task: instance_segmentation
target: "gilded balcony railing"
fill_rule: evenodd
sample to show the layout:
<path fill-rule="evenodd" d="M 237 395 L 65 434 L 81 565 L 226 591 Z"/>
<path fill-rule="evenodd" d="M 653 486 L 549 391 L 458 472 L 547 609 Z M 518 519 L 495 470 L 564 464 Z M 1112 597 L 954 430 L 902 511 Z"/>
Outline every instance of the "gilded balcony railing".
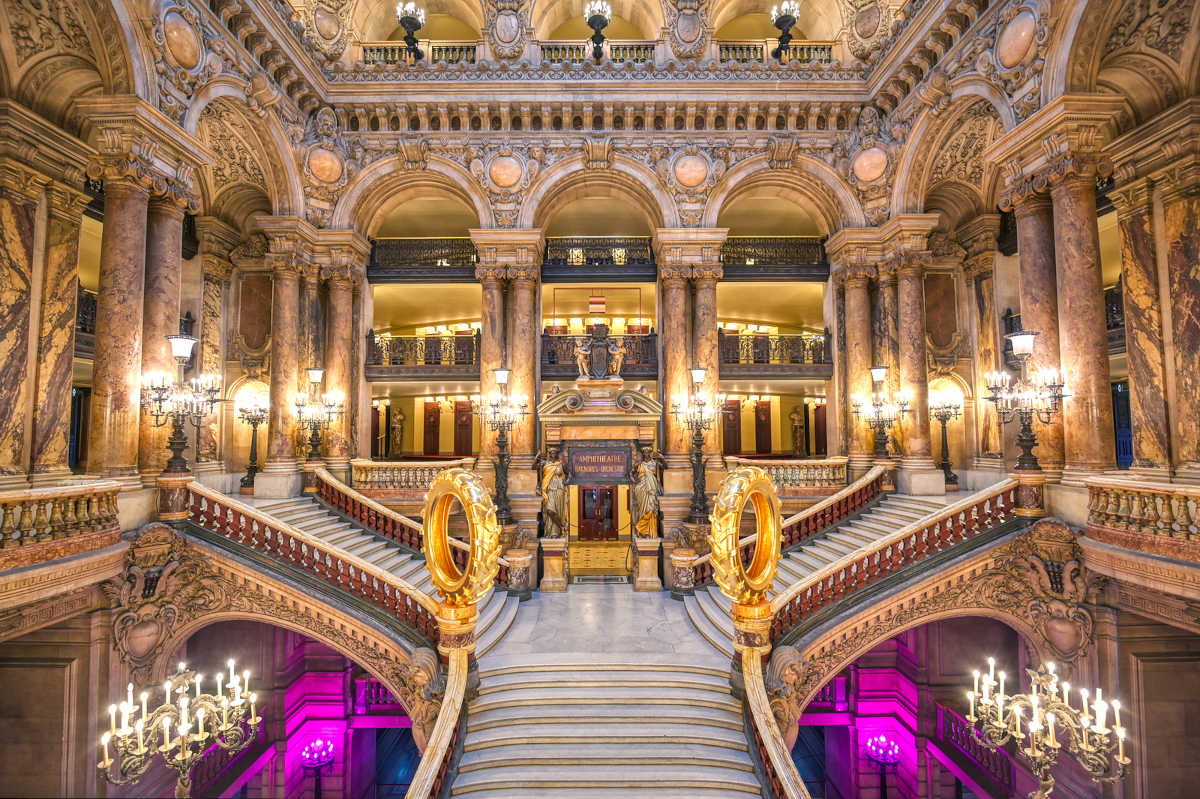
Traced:
<path fill-rule="evenodd" d="M 617 40 L 608 42 L 608 54 L 609 60 L 619 63 L 631 62 L 639 64 L 652 61 L 657 43 L 652 40 L 639 41 L 631 40 Z"/>
<path fill-rule="evenodd" d="M 353 488 L 367 497 L 406 499 L 420 499 L 430 487 L 437 473 L 445 469 L 459 467 L 473 470 L 476 460 L 473 456 L 450 460 L 422 461 L 376 461 L 364 459 L 351 460 L 351 480 Z"/>
<path fill-rule="evenodd" d="M 1200 487 L 1113 477 L 1097 477 L 1086 480 L 1089 496 L 1087 535 L 1114 545 L 1200 563 Z"/>
<path fill-rule="evenodd" d="M 477 250 L 469 237 L 444 237 L 440 238 L 377 238 L 372 241 L 372 247 L 366 274 L 371 282 L 474 282 Z"/>
<path fill-rule="evenodd" d="M 399 336 L 371 331 L 367 337 L 365 362 L 367 379 L 372 380 L 394 379 L 408 377 L 451 377 L 478 378 L 480 358 L 479 331 L 416 336 Z"/>
<path fill-rule="evenodd" d="M 622 342 L 626 348 L 621 373 L 623 378 L 652 378 L 658 375 L 657 334 L 610 336 L 610 340 Z M 578 373 L 574 350 L 580 335 L 542 333 L 541 371 L 543 378 L 575 377 Z"/>
<path fill-rule="evenodd" d="M 0 493 L 0 570 L 22 566 L 101 548 L 117 541 L 121 535 L 116 498 L 121 486 L 116 481 L 102 480 L 55 487 L 24 489 Z"/>
<path fill-rule="evenodd" d="M 718 329 L 718 343 L 719 361 L 722 366 L 749 365 L 832 364 L 827 336 L 815 334 L 787 334 L 743 333 Z"/>
<path fill-rule="evenodd" d="M 825 496 L 835 493 L 845 487 L 847 482 L 847 458 L 843 456 L 817 460 L 795 459 L 763 459 L 726 456 L 724 460 L 730 470 L 742 465 L 756 466 L 765 470 L 772 478 L 780 495 L 784 497 L 807 496 Z"/>

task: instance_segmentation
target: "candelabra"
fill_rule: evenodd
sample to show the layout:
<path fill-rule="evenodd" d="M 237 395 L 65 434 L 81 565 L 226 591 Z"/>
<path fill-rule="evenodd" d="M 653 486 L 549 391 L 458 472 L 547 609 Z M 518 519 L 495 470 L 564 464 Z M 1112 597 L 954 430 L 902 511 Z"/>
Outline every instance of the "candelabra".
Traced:
<path fill-rule="evenodd" d="M 344 413 L 343 405 L 344 397 L 339 393 L 326 393 L 317 397 L 324 370 L 318 367 L 307 369 L 310 386 L 309 395 L 298 395 L 295 402 L 298 420 L 301 427 L 309 432 L 309 452 L 307 457 L 308 461 L 320 461 L 321 434 L 329 428 L 330 424 Z"/>
<path fill-rule="evenodd" d="M 396 11 L 398 22 L 404 29 L 406 34 L 403 40 L 407 46 L 409 54 L 414 62 L 419 61 L 424 57 L 424 53 L 419 47 L 415 33 L 424 26 L 426 18 L 424 9 L 418 7 L 414 2 L 402 2 L 397 4 Z"/>
<path fill-rule="evenodd" d="M 238 417 L 242 422 L 251 426 L 251 440 L 248 466 L 246 475 L 240 480 L 241 489 L 253 489 L 255 481 L 255 476 L 260 469 L 257 459 L 257 448 L 258 444 L 257 431 L 258 427 L 266 421 L 269 407 L 256 400 L 253 405 L 238 409 Z"/>
<path fill-rule="evenodd" d="M 682 418 L 692 435 L 691 442 L 690 462 L 692 470 L 692 495 L 688 521 L 699 525 L 706 522 L 708 516 L 705 473 L 705 458 L 703 453 L 704 433 L 711 428 L 714 416 L 714 408 L 700 391 L 700 386 L 705 378 L 706 370 L 702 368 L 694 368 L 690 370 L 693 384 L 693 388 L 683 404 L 677 399 L 672 404 L 672 414 L 677 418 Z"/>
<path fill-rule="evenodd" d="M 874 386 L 870 410 L 864 410 L 865 399 L 860 395 L 855 395 L 852 399 L 852 410 L 856 417 L 863 418 L 873 431 L 874 455 L 875 459 L 884 459 L 888 457 L 887 448 L 887 434 L 894 424 L 908 411 L 910 402 L 907 395 L 901 394 L 893 399 L 879 389 L 887 376 L 887 367 L 877 366 L 870 369 Z"/>
<path fill-rule="evenodd" d="M 947 425 L 950 420 L 957 419 L 962 414 L 963 402 L 962 396 L 953 392 L 945 392 L 930 397 L 930 414 L 941 424 L 941 466 L 944 476 L 944 481 L 947 486 L 958 484 L 958 476 L 952 471 L 949 452 Z"/>
<path fill-rule="evenodd" d="M 137 783 L 150 767 L 155 756 L 160 754 L 164 763 L 178 773 L 175 797 L 187 797 L 191 791 L 191 769 L 214 746 L 235 753 L 242 751 L 255 739 L 262 720 L 255 712 L 256 694 L 249 691 L 249 670 L 237 673 L 233 659 L 227 661 L 229 680 L 223 686 L 225 673 L 216 674 L 216 693 L 201 693 L 203 675 L 187 669 L 185 663 L 163 684 L 164 702 L 153 709 L 148 708 L 149 690 L 140 691 L 138 705 L 134 701 L 134 686 L 129 682 L 125 701 L 108 707 L 110 726 L 100 739 L 101 759 L 97 765 L 101 778 L 112 785 L 129 785 Z"/>
<path fill-rule="evenodd" d="M 1034 339 L 1038 334 L 1032 330 L 1008 334 L 1014 354 L 1020 361 L 1022 377 L 1013 385 L 1008 372 L 992 372 L 985 377 L 991 395 L 987 399 L 994 403 L 1001 420 L 1006 423 L 1017 417 L 1020 426 L 1016 443 L 1021 451 L 1016 463 L 1017 470 L 1042 471 L 1033 449 L 1038 443 L 1031 424 L 1035 418 L 1043 424 L 1048 424 L 1061 409 L 1062 400 L 1071 395 L 1064 392 L 1064 380 L 1057 369 L 1042 369 L 1032 376 L 1028 374 L 1027 361 L 1032 354 Z"/>
<path fill-rule="evenodd" d="M 508 470 L 511 458 L 508 449 L 508 435 L 517 420 L 529 414 L 527 400 L 523 397 L 511 397 L 508 392 L 508 384 L 511 371 L 503 368 L 493 369 L 498 391 L 487 400 L 486 406 L 481 406 L 478 411 L 487 427 L 496 434 L 497 458 L 494 501 L 497 509 L 497 521 L 504 526 L 515 522 L 510 506 L 508 496 Z"/>
<path fill-rule="evenodd" d="M 868 738 L 866 744 L 866 753 L 868 758 L 879 765 L 880 791 L 880 799 L 887 799 L 887 784 L 886 779 L 888 766 L 896 764 L 900 757 L 900 748 L 898 743 L 887 738 L 884 734 Z"/>
<path fill-rule="evenodd" d="M 304 746 L 301 752 L 301 761 L 303 768 L 314 771 L 314 790 L 313 799 L 322 799 L 322 770 L 334 760 L 334 745 L 332 741 L 327 741 L 318 738 Z"/>
<path fill-rule="evenodd" d="M 612 17 L 610 4 L 602 0 L 589 0 L 585 8 L 584 17 L 589 28 L 594 31 L 590 39 L 593 44 L 592 56 L 598 64 L 603 58 L 603 51 L 602 46 L 605 39 L 603 31 L 610 23 Z"/>
<path fill-rule="evenodd" d="M 796 19 L 799 9 L 798 3 L 793 0 L 784 0 L 778 5 L 773 7 L 771 14 L 775 26 L 781 31 L 778 40 L 778 46 L 770 52 L 772 57 L 782 62 L 784 56 L 788 51 L 788 45 L 793 38 L 790 33 L 791 28 L 796 24 Z"/>
<path fill-rule="evenodd" d="M 1089 706 L 1089 690 L 1080 688 L 1081 703 L 1078 708 L 1071 705 L 1071 684 L 1060 681 L 1052 662 L 1037 670 L 1025 669 L 1031 683 L 1029 694 L 1005 695 L 1006 673 L 1000 670 L 996 681 L 995 658 L 988 658 L 988 672 L 973 671 L 974 690 L 968 691 L 969 714 L 966 718 L 970 724 L 980 723 L 978 733 L 984 744 L 993 749 L 1013 741 L 1018 755 L 1028 762 L 1039 783 L 1038 790 L 1030 794 L 1029 799 L 1048 799 L 1055 785 L 1051 771 L 1064 744 L 1096 782 L 1115 782 L 1121 780 L 1130 761 L 1124 754 L 1126 731 L 1121 724 L 1121 703 L 1105 701 L 1098 687 Z M 1107 723 L 1110 707 L 1113 713 L 1113 726 L 1109 728 Z"/>
<path fill-rule="evenodd" d="M 165 373 L 148 373 L 142 377 L 142 404 L 150 415 L 154 426 L 160 427 L 170 422 L 172 426 L 167 442 L 171 455 L 165 466 L 164 473 L 188 473 L 188 465 L 183 453 L 188 444 L 186 428 L 189 421 L 198 427 L 212 411 L 218 401 L 220 392 L 219 379 L 214 375 L 204 375 L 184 382 L 181 376 L 182 370 L 191 358 L 196 339 L 183 334 L 167 335 L 180 374 L 174 380 Z"/>

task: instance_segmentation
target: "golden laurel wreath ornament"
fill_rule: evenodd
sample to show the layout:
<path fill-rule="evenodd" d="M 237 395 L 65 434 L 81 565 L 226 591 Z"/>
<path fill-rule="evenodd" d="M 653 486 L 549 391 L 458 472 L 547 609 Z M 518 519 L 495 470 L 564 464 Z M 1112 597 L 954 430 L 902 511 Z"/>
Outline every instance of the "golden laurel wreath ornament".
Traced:
<path fill-rule="evenodd" d="M 472 606 L 491 589 L 498 569 L 499 547 L 499 525 L 491 496 L 485 484 L 475 473 L 460 467 L 440 471 L 434 479 L 425 501 L 423 521 L 423 548 L 432 581 L 447 606 L 460 607 Z M 455 562 L 449 531 L 449 515 L 456 500 L 464 510 L 468 527 L 468 549 L 466 562 L 461 568 Z"/>
<path fill-rule="evenodd" d="M 744 465 L 727 474 L 718 489 L 710 519 L 709 541 L 714 578 L 723 593 L 735 602 L 744 605 L 752 605 L 764 602 L 774 581 L 781 552 L 782 533 L 780 503 L 773 480 L 763 468 Z M 756 522 L 757 537 L 749 564 L 744 563 L 740 553 L 739 540 L 742 515 L 747 502 L 752 504 Z"/>

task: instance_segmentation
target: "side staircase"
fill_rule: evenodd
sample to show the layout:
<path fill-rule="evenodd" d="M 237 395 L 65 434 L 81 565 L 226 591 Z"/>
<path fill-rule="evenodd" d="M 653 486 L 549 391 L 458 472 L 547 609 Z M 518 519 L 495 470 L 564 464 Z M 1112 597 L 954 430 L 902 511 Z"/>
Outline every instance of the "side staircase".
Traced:
<path fill-rule="evenodd" d="M 388 571 L 428 594 L 435 594 L 424 559 L 334 512 L 318 501 L 307 496 L 257 504 L 256 509 Z M 517 613 L 518 597 L 509 595 L 505 590 L 493 591 L 479 603 L 478 654 L 485 653 L 499 641 L 512 625 Z"/>
<path fill-rule="evenodd" d="M 785 552 L 781 560 L 771 596 L 858 549 L 921 519 L 934 515 L 945 507 L 944 502 L 917 497 L 893 494 L 885 496 L 859 514 L 836 525 L 825 532 Z M 695 588 L 694 594 L 684 598 L 687 613 L 698 630 L 712 645 L 729 657 L 733 656 L 732 602 L 713 582 Z"/>

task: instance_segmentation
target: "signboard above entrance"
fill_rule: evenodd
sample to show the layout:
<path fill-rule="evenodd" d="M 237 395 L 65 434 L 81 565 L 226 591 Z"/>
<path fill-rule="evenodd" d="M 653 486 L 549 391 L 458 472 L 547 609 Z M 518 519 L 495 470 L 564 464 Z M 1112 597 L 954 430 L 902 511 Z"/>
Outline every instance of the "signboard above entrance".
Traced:
<path fill-rule="evenodd" d="M 629 473 L 631 461 L 631 448 L 629 443 L 606 442 L 602 443 L 592 443 L 573 443 L 568 446 L 568 464 L 570 483 L 578 485 L 608 485 L 629 483 Z"/>

